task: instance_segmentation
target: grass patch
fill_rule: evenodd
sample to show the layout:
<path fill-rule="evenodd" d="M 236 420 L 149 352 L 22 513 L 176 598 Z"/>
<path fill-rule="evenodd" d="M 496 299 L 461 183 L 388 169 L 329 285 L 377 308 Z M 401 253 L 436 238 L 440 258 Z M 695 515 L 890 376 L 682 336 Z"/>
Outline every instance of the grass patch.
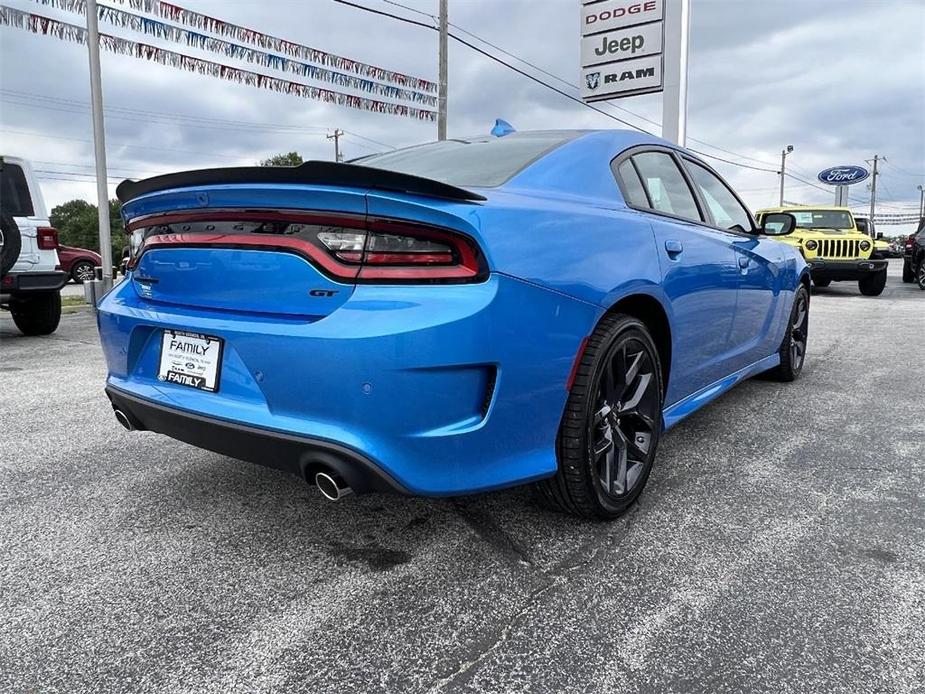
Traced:
<path fill-rule="evenodd" d="M 61 301 L 62 307 L 88 306 L 83 296 L 67 296 L 65 297 L 61 297 Z"/>

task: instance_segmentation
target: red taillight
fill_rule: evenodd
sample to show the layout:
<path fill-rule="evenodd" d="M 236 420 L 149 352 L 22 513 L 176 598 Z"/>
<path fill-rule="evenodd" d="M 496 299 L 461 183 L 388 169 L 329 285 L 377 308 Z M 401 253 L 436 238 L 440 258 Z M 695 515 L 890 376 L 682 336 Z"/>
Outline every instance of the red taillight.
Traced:
<path fill-rule="evenodd" d="M 412 222 L 333 215 L 325 213 L 221 210 L 201 213 L 171 214 L 137 220 L 129 224 L 129 230 L 145 229 L 145 238 L 129 262 L 129 269 L 134 268 L 143 252 L 154 247 L 168 245 L 228 247 L 250 247 L 298 253 L 335 279 L 353 282 L 458 283 L 481 281 L 486 273 L 484 261 L 475 243 L 459 233 Z"/>
<path fill-rule="evenodd" d="M 37 245 L 40 250 L 54 250 L 58 248 L 59 244 L 58 232 L 55 228 L 49 227 L 39 227 L 37 230 Z"/>

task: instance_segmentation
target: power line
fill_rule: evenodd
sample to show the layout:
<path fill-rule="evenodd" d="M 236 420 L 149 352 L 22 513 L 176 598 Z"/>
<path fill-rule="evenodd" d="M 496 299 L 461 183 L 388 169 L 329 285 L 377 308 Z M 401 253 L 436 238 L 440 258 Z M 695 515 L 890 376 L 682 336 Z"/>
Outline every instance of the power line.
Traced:
<path fill-rule="evenodd" d="M 270 132 L 295 133 L 305 130 L 327 132 L 325 128 L 318 126 L 303 126 L 221 119 L 111 106 L 104 108 L 110 118 L 147 123 L 153 118 L 176 124 L 186 125 L 187 127 L 247 131 L 258 129 Z M 3 89 L 0 89 L 0 95 L 12 97 L 2 99 L 8 103 L 37 108 L 86 112 L 89 108 L 88 102 Z M 396 149 L 395 146 L 352 131 L 345 130 L 349 135 L 382 147 Z M 45 103 L 27 103 L 30 101 L 37 101 Z M 49 104 L 61 104 L 61 106 L 53 106 Z"/>
<path fill-rule="evenodd" d="M 653 135 L 653 133 L 632 124 L 596 107 L 591 104 L 587 104 L 579 99 L 549 84 L 492 54 L 480 48 L 450 32 L 449 37 L 488 58 L 549 89 L 573 101 L 637 130 Z M 333 0 L 336 2 L 379 15 L 384 16 L 432 30 L 436 29 L 427 24 L 391 13 L 379 10 L 346 0 Z"/>
<path fill-rule="evenodd" d="M 618 117 L 592 104 L 587 103 L 576 97 L 548 83 L 493 54 L 450 32 L 449 36 L 459 43 L 533 81 L 581 105 L 638 131 L 655 136 L 652 132 Z M 387 17 L 428 29 L 435 30 L 433 26 L 405 17 L 346 0 L 333 0 L 336 2 L 378 15 Z M 778 173 L 777 169 L 762 168 L 726 159 L 698 150 L 688 147 L 689 150 L 702 156 L 740 167 L 770 173 Z M 551 74 L 479 37 L 475 37 L 480 41 L 492 46 L 506 54 L 546 74 Z M 575 85 L 553 76 L 556 79 L 574 87 Z M 746 158 L 729 150 L 724 150 L 728 153 Z M 710 148 L 723 149 L 706 143 Z M 470 32 L 462 30 L 468 35 L 476 36 Z M 655 123 L 649 119 L 642 118 L 648 122 Z"/>
<path fill-rule="evenodd" d="M 450 25 L 468 35 L 510 57 L 527 65 L 541 73 L 562 83 L 574 89 L 579 90 L 579 85 L 549 71 L 519 56 L 456 24 L 451 22 Z M 769 162 L 723 148 L 705 141 L 690 137 L 691 141 L 743 159 L 747 159 L 766 166 L 777 166 L 773 163 Z M 608 103 L 605 105 L 619 110 L 657 127 L 661 128 L 661 122 L 657 121 L 613 103 Z M 706 156 L 710 156 L 703 153 L 697 152 Z M 737 165 L 739 163 L 731 162 Z"/>
<path fill-rule="evenodd" d="M 896 173 L 905 176 L 923 179 L 925 179 L 925 172 L 921 173 L 915 173 L 905 170 L 888 161 L 890 168 L 894 169 Z"/>
<path fill-rule="evenodd" d="M 235 157 L 218 154 L 214 152 L 206 152 L 183 149 L 129 144 L 123 141 L 109 141 L 110 144 L 126 148 L 176 152 L 186 154 L 196 154 L 238 161 L 242 157 Z M 73 141 L 85 143 L 90 143 L 92 140 L 57 135 L 53 135 L 5 128 L 0 128 L 0 131 L 27 136 L 61 140 Z"/>

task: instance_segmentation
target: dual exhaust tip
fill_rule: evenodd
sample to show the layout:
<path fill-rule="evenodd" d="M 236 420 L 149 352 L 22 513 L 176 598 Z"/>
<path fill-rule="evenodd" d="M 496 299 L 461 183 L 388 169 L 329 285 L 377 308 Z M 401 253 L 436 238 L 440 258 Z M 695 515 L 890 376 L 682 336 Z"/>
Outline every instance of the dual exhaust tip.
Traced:
<path fill-rule="evenodd" d="M 117 420 L 126 430 L 131 431 L 137 430 L 135 426 L 129 417 L 124 411 L 115 408 L 114 413 Z"/>
<path fill-rule="evenodd" d="M 314 483 L 323 497 L 332 502 L 340 500 L 347 496 L 351 495 L 354 491 L 341 478 L 323 471 L 319 471 L 314 476 Z M 137 428 L 130 417 L 123 411 L 116 408 L 114 412 L 115 417 L 120 424 L 128 431 L 135 431 Z"/>
<path fill-rule="evenodd" d="M 334 502 L 340 500 L 353 493 L 353 490 L 340 479 L 325 472 L 316 472 L 314 479 L 315 485 L 323 496 L 330 501 Z"/>

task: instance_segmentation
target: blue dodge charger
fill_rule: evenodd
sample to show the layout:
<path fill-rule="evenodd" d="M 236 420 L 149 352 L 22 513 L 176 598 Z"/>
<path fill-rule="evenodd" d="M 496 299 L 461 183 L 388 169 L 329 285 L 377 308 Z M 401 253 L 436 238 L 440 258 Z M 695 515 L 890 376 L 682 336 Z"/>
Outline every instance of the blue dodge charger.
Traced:
<path fill-rule="evenodd" d="M 124 182 L 117 188 L 133 250 L 126 279 L 99 302 L 98 323 L 109 371 L 106 389 L 118 420 L 128 429 L 158 432 L 206 449 L 300 474 L 331 500 L 352 492 L 385 491 L 424 495 L 458 495 L 529 483 L 555 508 L 594 518 L 615 518 L 635 501 L 647 481 L 662 432 L 743 380 L 762 372 L 790 382 L 802 371 L 808 335 L 809 273 L 798 250 L 773 238 L 793 231 L 793 216 L 767 214 L 760 229 L 738 196 L 711 167 L 689 152 L 655 137 L 627 131 L 540 131 L 430 143 L 343 163 L 309 162 L 299 167 L 206 169 Z"/>

